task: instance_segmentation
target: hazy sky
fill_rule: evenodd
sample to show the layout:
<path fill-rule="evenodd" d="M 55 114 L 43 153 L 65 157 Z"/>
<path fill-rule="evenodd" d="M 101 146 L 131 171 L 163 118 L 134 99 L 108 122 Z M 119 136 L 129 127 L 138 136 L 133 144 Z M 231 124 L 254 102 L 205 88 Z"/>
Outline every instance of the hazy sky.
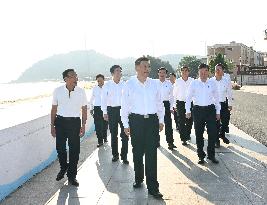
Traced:
<path fill-rule="evenodd" d="M 267 51 L 267 41 L 264 41 L 264 31 L 267 27 L 267 20 L 266 16 L 267 0 L 261 0 L 246 1 L 228 0 L 152 0 L 49 0 L 9 0 L 0 2 L 0 24 L 1 28 L 0 35 L 0 70 L 3 75 L 0 82 L 6 82 L 16 78 L 26 69 L 39 60 L 55 54 L 64 53 L 75 50 L 93 49 L 108 56 L 120 58 L 130 56 L 136 57 L 146 54 L 157 56 L 164 54 L 185 54 L 206 55 L 206 50 L 205 46 L 217 43 L 228 43 L 232 41 L 241 42 L 249 46 L 253 46 L 256 50 Z"/>

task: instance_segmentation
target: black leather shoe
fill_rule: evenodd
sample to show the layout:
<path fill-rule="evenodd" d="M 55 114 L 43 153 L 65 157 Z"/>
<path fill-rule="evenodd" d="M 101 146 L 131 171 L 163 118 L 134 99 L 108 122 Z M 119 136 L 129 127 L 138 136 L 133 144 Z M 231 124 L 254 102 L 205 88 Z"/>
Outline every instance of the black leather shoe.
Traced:
<path fill-rule="evenodd" d="M 147 192 L 155 198 L 158 199 L 162 199 L 163 195 L 158 191 L 149 191 Z"/>
<path fill-rule="evenodd" d="M 185 146 L 187 146 L 189 144 L 185 141 L 183 141 L 182 145 Z"/>
<path fill-rule="evenodd" d="M 136 182 L 134 183 L 133 184 L 133 188 L 141 188 L 142 184 L 142 182 L 137 182 L 139 183 Z"/>
<path fill-rule="evenodd" d="M 223 142 L 227 144 L 231 143 L 230 142 L 229 139 L 224 136 L 225 137 L 222 137 Z"/>
<path fill-rule="evenodd" d="M 97 147 L 99 147 L 103 145 L 103 143 L 99 143 L 98 145 L 97 143 Z"/>
<path fill-rule="evenodd" d="M 119 157 L 117 156 L 113 156 L 112 161 L 113 162 L 114 162 L 118 161 Z"/>
<path fill-rule="evenodd" d="M 169 145 L 168 143 L 168 149 L 173 150 L 175 148 L 177 148 L 175 145 L 170 143 Z"/>
<path fill-rule="evenodd" d="M 63 169 L 65 170 L 61 169 L 57 175 L 56 180 L 57 181 L 59 181 L 64 178 L 64 176 L 67 171 L 67 169 Z"/>
<path fill-rule="evenodd" d="M 77 179 L 68 179 L 68 183 L 71 185 L 78 187 L 79 185 L 79 181 L 78 183 Z"/>
<path fill-rule="evenodd" d="M 205 163 L 204 158 L 202 159 L 203 158 L 199 159 L 198 164 L 202 164 L 201 165 Z"/>
<path fill-rule="evenodd" d="M 104 139 L 104 142 L 107 143 L 109 141 L 106 139 Z"/>
<path fill-rule="evenodd" d="M 214 157 L 209 158 L 211 157 L 206 158 L 209 159 L 212 163 L 217 164 L 220 162 Z"/>
<path fill-rule="evenodd" d="M 229 133 L 229 127 L 226 127 L 226 128 L 225 132 L 228 133 Z"/>
<path fill-rule="evenodd" d="M 124 159 L 120 159 L 122 160 L 124 164 L 129 164 L 129 162 L 125 157 Z"/>

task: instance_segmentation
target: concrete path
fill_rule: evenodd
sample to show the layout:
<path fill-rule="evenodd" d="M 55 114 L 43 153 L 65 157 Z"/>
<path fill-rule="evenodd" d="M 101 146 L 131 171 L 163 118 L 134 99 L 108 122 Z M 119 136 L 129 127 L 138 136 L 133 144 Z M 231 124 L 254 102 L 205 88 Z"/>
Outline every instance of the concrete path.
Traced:
<path fill-rule="evenodd" d="M 179 133 L 175 131 L 175 143 L 178 148 L 174 151 L 169 151 L 162 131 L 161 136 L 161 146 L 158 150 L 158 178 L 160 185 L 160 191 L 164 196 L 163 200 L 156 200 L 148 194 L 145 184 L 141 189 L 135 190 L 132 186 L 134 175 L 131 150 L 131 146 L 129 146 L 129 165 L 125 165 L 120 162 L 111 163 L 111 150 L 109 143 L 100 148 L 96 148 L 96 136 L 88 137 L 82 144 L 80 165 L 77 178 L 80 183 L 80 187 L 76 188 L 68 185 L 66 179 L 59 182 L 54 181 L 58 170 L 58 162 L 53 163 L 51 166 L 36 176 L 2 202 L 1 205 L 25 204 L 70 205 L 92 205 L 96 204 L 101 205 L 143 205 L 148 204 L 152 205 L 163 204 L 173 205 L 186 204 L 228 204 L 239 205 L 253 204 L 258 205 L 267 204 L 267 148 L 240 130 L 231 125 L 229 138 L 231 142 L 228 146 L 222 143 L 222 147 L 216 150 L 216 155 L 220 163 L 217 165 L 208 162 L 203 166 L 197 164 L 198 158 L 196 152 L 195 136 L 191 134 L 192 140 L 189 146 L 182 146 L 179 137 Z"/>

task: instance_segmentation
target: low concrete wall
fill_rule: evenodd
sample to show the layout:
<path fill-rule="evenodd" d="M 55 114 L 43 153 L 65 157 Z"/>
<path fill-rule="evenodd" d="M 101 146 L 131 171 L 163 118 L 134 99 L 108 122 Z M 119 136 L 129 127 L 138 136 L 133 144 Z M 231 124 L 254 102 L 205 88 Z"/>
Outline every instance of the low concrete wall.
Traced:
<path fill-rule="evenodd" d="M 242 75 L 242 84 L 245 85 L 267 85 L 267 75 Z M 237 82 L 240 86 L 241 82 L 241 77 L 239 74 L 237 77 Z"/>
<path fill-rule="evenodd" d="M 0 131 L 0 201 L 20 186 L 34 175 L 42 170 L 50 164 L 57 158 L 57 154 L 55 148 L 55 140 L 50 134 L 50 115 L 49 115 L 9 128 Z M 94 129 L 92 117 L 88 115 L 88 121 L 86 129 L 86 133 L 84 137 L 88 137 L 93 133 Z"/>

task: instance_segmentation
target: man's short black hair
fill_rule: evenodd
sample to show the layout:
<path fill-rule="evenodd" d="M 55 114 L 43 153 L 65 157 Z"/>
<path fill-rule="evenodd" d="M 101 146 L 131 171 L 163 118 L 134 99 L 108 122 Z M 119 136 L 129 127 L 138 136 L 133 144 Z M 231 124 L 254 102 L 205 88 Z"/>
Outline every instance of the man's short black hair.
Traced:
<path fill-rule="evenodd" d="M 161 67 L 159 68 L 158 69 L 158 74 L 159 72 L 159 71 L 164 70 L 165 70 L 165 71 L 167 75 L 168 71 L 165 67 Z"/>
<path fill-rule="evenodd" d="M 67 70 L 63 71 L 62 75 L 64 80 L 65 77 L 68 77 L 68 73 L 71 72 L 75 72 L 74 69 L 65 69 Z"/>
<path fill-rule="evenodd" d="M 174 73 L 170 73 L 169 76 L 171 76 L 171 75 L 175 77 L 176 77 L 176 74 Z"/>
<path fill-rule="evenodd" d="M 207 64 L 203 63 L 199 65 L 198 68 L 198 69 L 207 68 L 209 71 L 209 66 Z"/>
<path fill-rule="evenodd" d="M 98 78 L 102 78 L 104 81 L 104 75 L 100 74 L 99 74 L 97 75 L 96 76 L 96 81 L 97 79 Z"/>
<path fill-rule="evenodd" d="M 143 56 L 144 57 L 138 57 L 140 58 L 136 59 L 135 64 L 135 66 L 140 65 L 141 62 L 144 61 L 150 61 L 148 58 Z"/>
<path fill-rule="evenodd" d="M 122 70 L 121 66 L 117 65 L 113 65 L 110 69 L 110 73 L 113 74 L 116 68 L 120 68 L 120 70 Z"/>
<path fill-rule="evenodd" d="M 190 71 L 189 67 L 186 65 L 185 65 L 181 67 L 181 71 L 184 71 L 186 68 L 189 72 Z"/>
<path fill-rule="evenodd" d="M 224 69 L 224 67 L 222 63 L 217 63 L 219 64 L 216 64 L 215 68 L 218 66 L 222 68 L 223 71 Z"/>

